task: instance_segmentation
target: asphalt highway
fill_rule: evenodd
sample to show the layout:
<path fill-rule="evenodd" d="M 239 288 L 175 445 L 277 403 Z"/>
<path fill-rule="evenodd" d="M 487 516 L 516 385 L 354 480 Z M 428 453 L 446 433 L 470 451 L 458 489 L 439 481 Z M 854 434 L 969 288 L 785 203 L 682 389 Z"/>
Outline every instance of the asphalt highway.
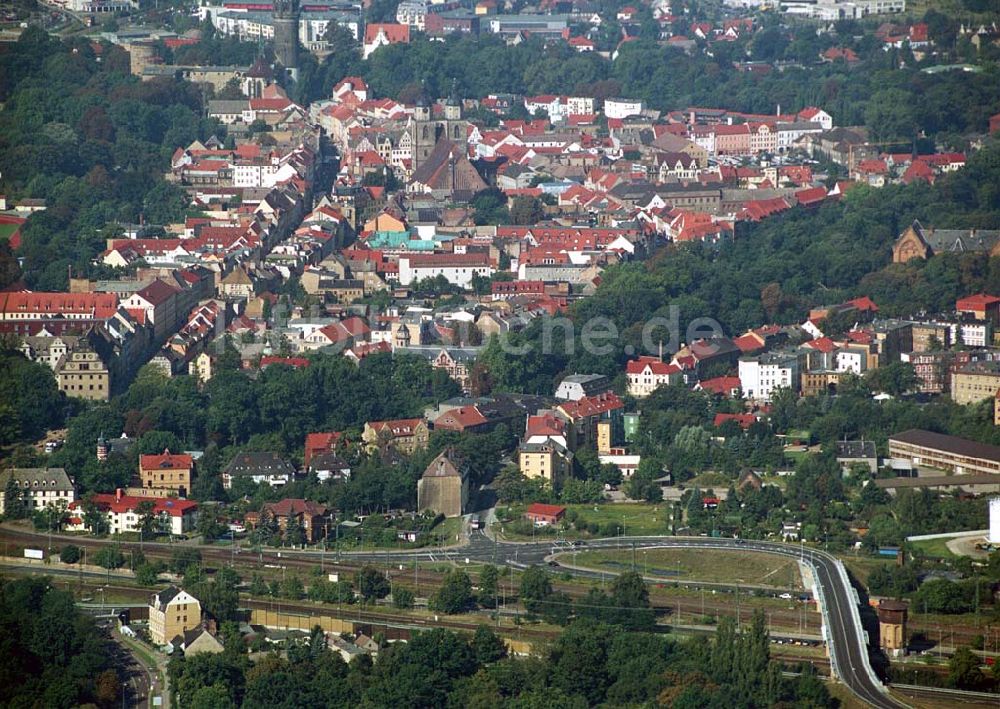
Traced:
<path fill-rule="evenodd" d="M 630 549 L 674 548 L 764 552 L 799 559 L 812 567 L 819 592 L 834 675 L 846 684 L 856 696 L 868 705 L 880 709 L 894 709 L 905 706 L 889 696 L 885 687 L 871 672 L 866 636 L 859 629 L 856 597 L 837 559 L 828 553 L 806 547 L 774 542 L 694 537 L 621 537 L 589 541 L 582 547 L 574 547 L 564 541 L 512 542 L 493 539 L 478 530 L 470 532 L 466 543 L 450 547 L 407 551 L 378 551 L 344 552 L 338 555 L 344 560 L 409 566 L 416 562 L 462 562 L 492 563 L 520 568 L 551 562 L 569 574 L 594 577 L 598 573 L 574 569 L 563 563 L 574 549 L 620 549 L 624 557 Z M 265 564 L 281 564 L 283 559 L 315 561 L 322 552 L 328 561 L 333 561 L 335 551 L 275 550 L 262 553 L 257 557 Z M 168 547 L 163 544 L 147 543 L 151 547 Z M 34 536 L 28 531 L 18 535 Z"/>
<path fill-rule="evenodd" d="M 832 555 L 806 547 L 772 542 L 694 537 L 623 537 L 590 541 L 583 547 L 574 547 L 564 542 L 509 542 L 494 540 L 478 531 L 470 534 L 468 545 L 442 550 L 425 550 L 409 552 L 359 552 L 342 554 L 346 558 L 390 564 L 413 563 L 414 558 L 430 561 L 456 561 L 485 562 L 524 567 L 552 562 L 568 573 L 590 577 L 597 574 L 562 565 L 566 557 L 576 549 L 620 549 L 624 556 L 630 549 L 673 548 L 764 552 L 798 559 L 812 567 L 821 599 L 833 672 L 856 696 L 868 705 L 880 709 L 895 709 L 905 706 L 892 698 L 871 671 L 866 638 L 855 621 L 858 611 L 855 593 L 838 567 L 839 562 Z"/>

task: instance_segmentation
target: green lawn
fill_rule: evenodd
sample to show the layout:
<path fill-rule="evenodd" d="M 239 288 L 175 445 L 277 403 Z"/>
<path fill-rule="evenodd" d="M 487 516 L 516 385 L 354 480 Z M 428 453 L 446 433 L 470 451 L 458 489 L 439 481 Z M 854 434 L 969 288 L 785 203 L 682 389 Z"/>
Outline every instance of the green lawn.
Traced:
<path fill-rule="evenodd" d="M 0 240 L 5 240 L 9 239 L 12 234 L 19 229 L 21 225 L 17 224 L 0 224 Z"/>
<path fill-rule="evenodd" d="M 919 550 L 930 557 L 942 558 L 949 559 L 957 556 L 949 550 L 947 546 L 948 539 L 932 539 L 930 540 L 925 540 L 910 542 L 911 547 Z"/>
<path fill-rule="evenodd" d="M 734 482 L 731 478 L 721 473 L 711 471 L 700 474 L 684 484 L 688 487 L 698 487 L 703 490 L 711 488 L 725 490 Z"/>
<path fill-rule="evenodd" d="M 605 528 L 615 524 L 619 529 L 624 525 L 625 536 L 661 535 L 669 533 L 669 525 L 670 505 L 663 503 L 656 504 L 644 503 L 608 503 L 606 504 L 574 504 L 566 505 L 568 511 L 572 510 L 578 518 L 599 525 L 602 529 L 596 536 L 605 536 Z M 532 533 L 515 533 L 508 527 L 503 530 L 506 538 L 517 540 L 532 540 Z M 577 538 L 590 538 L 594 536 L 571 528 L 564 533 L 560 531 L 558 536 L 572 539 Z M 557 538 L 555 530 L 546 529 L 537 531 L 535 536 Z M 607 536 L 616 536 L 608 530 Z"/>
<path fill-rule="evenodd" d="M 701 581 L 723 583 L 739 583 L 786 588 L 803 589 L 802 581 L 797 561 L 773 555 L 750 552 L 720 551 L 708 551 L 688 549 L 656 549 L 644 551 L 640 549 L 634 553 L 635 568 L 647 576 L 689 581 Z M 627 547 L 620 550 L 581 551 L 564 555 L 563 560 L 581 566 L 612 571 L 631 570 L 633 561 L 633 552 Z"/>

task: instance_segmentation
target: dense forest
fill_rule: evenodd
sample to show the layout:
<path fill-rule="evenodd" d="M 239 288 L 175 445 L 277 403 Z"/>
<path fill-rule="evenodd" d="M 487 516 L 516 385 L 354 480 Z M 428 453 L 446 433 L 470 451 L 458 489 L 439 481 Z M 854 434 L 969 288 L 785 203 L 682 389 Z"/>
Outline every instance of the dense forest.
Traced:
<path fill-rule="evenodd" d="M 66 709 L 94 704 L 107 708 L 119 706 L 122 698 L 119 680 L 111 664 L 106 642 L 99 634 L 91 618 L 83 615 L 75 608 L 72 594 L 53 588 L 47 577 L 16 579 L 0 579 L 0 657 L 0 704 L 6 707 L 41 707 Z"/>
<path fill-rule="evenodd" d="M 798 678 L 783 677 L 780 664 L 770 660 L 766 619 L 759 613 L 741 635 L 731 620 L 723 620 L 715 637 L 678 642 L 658 635 L 626 632 L 621 627 L 583 619 L 567 627 L 539 657 L 510 658 L 501 640 L 484 625 L 471 637 L 440 629 L 417 633 L 408 643 L 393 643 L 381 649 L 377 664 L 363 656 L 347 664 L 329 650 L 318 628 L 309 638 L 289 644 L 286 658 L 271 654 L 253 662 L 235 651 L 170 661 L 171 684 L 185 706 L 199 709 L 233 707 L 361 706 L 578 709 L 605 704 L 615 706 L 659 702 L 680 709 L 699 707 L 762 707 L 780 704 L 817 708 L 837 706 L 824 685 L 807 667 Z"/>
<path fill-rule="evenodd" d="M 33 26 L 24 31 L 18 41 L 0 48 L 0 99 L 5 105 L 0 114 L 0 167 L 8 197 L 45 198 L 47 209 L 30 217 L 22 229 L 23 270 L 28 285 L 41 291 L 66 289 L 68 268 L 84 273 L 92 272 L 92 258 L 104 248 L 109 222 L 135 223 L 141 218 L 156 224 L 182 218 L 188 202 L 182 190 L 162 180 L 171 154 L 178 147 L 220 132 L 216 121 L 202 118 L 202 94 L 194 84 L 170 78 L 144 82 L 130 75 L 128 54 L 121 48 L 107 43 L 95 45 L 83 38 L 62 41 Z M 4 269 L 2 287 L 15 276 Z"/>

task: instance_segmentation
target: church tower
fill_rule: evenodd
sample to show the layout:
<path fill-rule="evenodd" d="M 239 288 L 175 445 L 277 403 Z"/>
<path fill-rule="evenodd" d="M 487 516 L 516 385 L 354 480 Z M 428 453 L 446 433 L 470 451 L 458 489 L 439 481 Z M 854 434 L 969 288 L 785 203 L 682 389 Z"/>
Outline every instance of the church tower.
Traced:
<path fill-rule="evenodd" d="M 410 125 L 412 160 L 412 170 L 415 171 L 429 156 L 441 139 L 447 139 L 459 146 L 465 146 L 467 142 L 468 124 L 462 117 L 462 103 L 457 91 L 457 86 L 453 86 L 451 94 L 445 103 L 443 120 L 434 118 L 432 103 L 424 90 L 416 101 L 413 118 Z"/>
<path fill-rule="evenodd" d="M 274 49 L 276 59 L 294 82 L 298 77 L 298 59 L 299 25 L 300 12 L 298 0 L 275 0 L 273 17 L 274 31 Z"/>

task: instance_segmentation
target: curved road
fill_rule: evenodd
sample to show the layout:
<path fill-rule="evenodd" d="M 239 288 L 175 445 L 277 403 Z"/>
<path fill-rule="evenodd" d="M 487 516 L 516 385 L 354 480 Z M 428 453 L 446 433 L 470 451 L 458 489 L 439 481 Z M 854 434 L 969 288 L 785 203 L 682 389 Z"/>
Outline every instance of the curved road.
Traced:
<path fill-rule="evenodd" d="M 591 541 L 586 544 L 586 549 L 614 549 L 684 548 L 763 552 L 798 559 L 812 568 L 823 613 L 825 632 L 829 647 L 833 672 L 855 695 L 869 706 L 881 709 L 897 709 L 905 706 L 888 695 L 888 690 L 874 675 L 869 660 L 867 640 L 861 628 L 858 601 L 841 562 L 832 555 L 822 551 L 783 543 L 695 537 L 626 537 Z M 471 534 L 468 545 L 442 550 L 427 550 L 408 552 L 358 552 L 342 554 L 345 558 L 397 563 L 412 562 L 415 557 L 431 560 L 446 560 L 490 562 L 521 567 L 545 563 L 550 559 L 558 565 L 560 556 L 577 548 L 563 543 L 557 547 L 553 541 L 537 542 L 503 542 L 491 540 L 481 532 Z M 562 566 L 562 570 L 579 575 L 590 575 L 577 569 Z"/>
<path fill-rule="evenodd" d="M 861 629 L 857 595 L 849 582 L 842 563 L 831 554 L 806 547 L 774 542 L 695 537 L 623 537 L 588 541 L 585 549 L 666 548 L 723 549 L 733 551 L 751 551 L 775 554 L 800 560 L 812 568 L 817 587 L 831 659 L 832 672 L 860 699 L 868 705 L 880 709 L 896 709 L 907 706 L 889 697 L 887 688 L 875 677 L 870 664 L 866 637 Z M 551 558 L 558 566 L 559 554 L 576 549 L 567 543 L 550 540 L 535 542 L 511 542 L 492 539 L 479 530 L 470 534 L 466 543 L 455 547 L 401 551 L 341 552 L 342 559 L 404 564 L 412 563 L 416 560 L 497 563 L 523 568 L 535 564 L 544 564 Z M 321 551 L 276 551 L 261 554 L 262 561 L 280 564 L 280 559 L 315 559 Z M 564 566 L 563 570 L 572 574 L 585 576 L 594 574 Z M 23 536 L 38 536 L 24 530 Z M 146 542 L 150 546 L 168 546 Z M 326 551 L 327 559 L 333 553 Z"/>

